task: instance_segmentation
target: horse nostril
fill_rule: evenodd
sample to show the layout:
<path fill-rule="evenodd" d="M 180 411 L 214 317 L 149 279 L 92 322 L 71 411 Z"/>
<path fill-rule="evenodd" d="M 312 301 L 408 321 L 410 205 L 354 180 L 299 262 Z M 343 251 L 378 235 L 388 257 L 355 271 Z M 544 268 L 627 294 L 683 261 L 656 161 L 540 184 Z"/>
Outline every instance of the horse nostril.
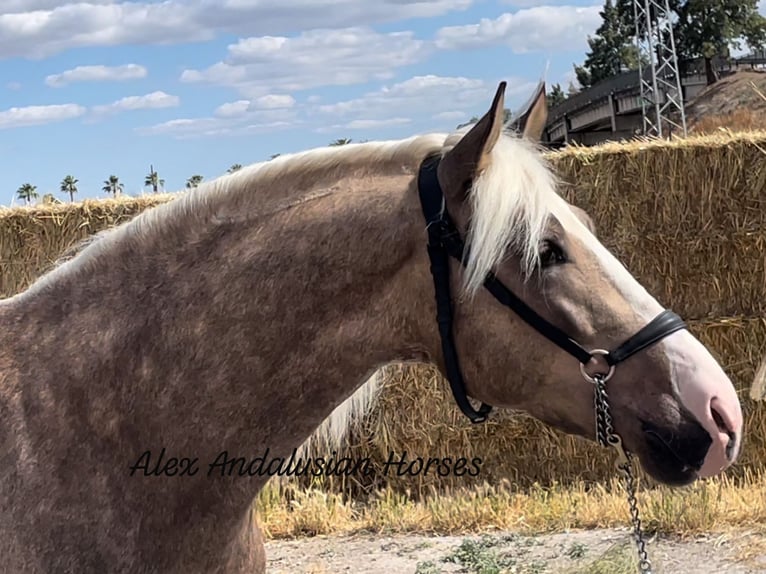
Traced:
<path fill-rule="evenodd" d="M 720 414 L 715 408 L 711 406 L 710 411 L 711 409 L 711 414 L 719 430 L 729 435 L 731 432 L 727 427 L 722 416 Z"/>
<path fill-rule="evenodd" d="M 711 407 L 711 414 L 719 430 L 728 436 L 728 441 L 725 448 L 725 452 L 727 459 L 732 460 L 734 448 L 736 444 L 736 432 L 728 428 L 723 418 L 715 408 Z"/>
<path fill-rule="evenodd" d="M 736 433 L 732 431 L 726 431 L 729 438 L 725 449 L 725 453 L 728 460 L 731 460 L 733 457 L 733 452 L 736 442 Z"/>

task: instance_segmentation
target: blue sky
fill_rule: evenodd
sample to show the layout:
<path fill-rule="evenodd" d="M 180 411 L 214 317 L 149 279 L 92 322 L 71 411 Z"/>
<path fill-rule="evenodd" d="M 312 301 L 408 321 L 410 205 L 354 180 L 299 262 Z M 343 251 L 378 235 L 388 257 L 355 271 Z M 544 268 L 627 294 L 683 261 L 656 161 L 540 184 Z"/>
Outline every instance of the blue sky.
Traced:
<path fill-rule="evenodd" d="M 566 85 L 573 79 L 572 64 L 583 62 L 587 36 L 597 28 L 602 1 L 576 0 L 375 0 L 184 0 L 116 2 L 108 1 L 0 0 L 0 169 L 3 175 L 0 204 L 9 205 L 24 182 L 35 184 L 40 195 L 50 192 L 67 201 L 58 186 L 67 173 L 79 179 L 79 199 L 103 197 L 103 181 L 111 174 L 119 176 L 128 195 L 141 195 L 145 176 L 153 164 L 169 191 L 182 190 L 188 177 L 197 173 L 209 180 L 221 175 L 234 162 L 245 165 L 267 159 L 271 154 L 292 152 L 323 145 L 337 138 L 392 139 L 429 131 L 447 131 L 487 108 L 499 80 L 508 80 L 507 104 L 511 109 L 523 104 L 544 72 L 548 82 Z"/>

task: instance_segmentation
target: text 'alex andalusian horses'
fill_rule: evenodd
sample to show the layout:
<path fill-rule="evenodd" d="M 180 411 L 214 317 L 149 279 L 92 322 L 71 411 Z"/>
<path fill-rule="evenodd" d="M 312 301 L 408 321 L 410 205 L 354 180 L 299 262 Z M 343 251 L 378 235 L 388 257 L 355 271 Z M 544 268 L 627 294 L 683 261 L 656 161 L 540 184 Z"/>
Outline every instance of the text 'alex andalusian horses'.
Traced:
<path fill-rule="evenodd" d="M 376 142 L 310 151 L 247 168 L 201 187 L 101 235 L 20 294 L 0 302 L 0 564 L 16 574 L 77 572 L 174 573 L 251 573 L 265 570 L 263 543 L 250 513 L 253 499 L 269 477 L 210 476 L 203 470 L 178 476 L 131 475 L 130 468 L 144 451 L 211 462 L 223 450 L 242 456 L 268 448 L 273 457 L 286 457 L 326 421 L 341 422 L 375 380 L 370 374 L 391 362 L 434 360 L 448 376 L 462 411 L 479 422 L 489 409 L 473 410 L 465 395 L 491 406 L 523 410 L 559 429 L 590 438 L 594 436 L 594 388 L 607 382 L 614 431 L 654 478 L 675 486 L 720 472 L 736 459 L 742 435 L 742 414 L 734 388 L 716 361 L 675 315 L 664 310 L 595 237 L 589 217 L 556 194 L 556 182 L 534 144 L 546 119 L 543 95 L 521 120 L 522 138 L 503 132 L 503 83 L 485 116 L 466 133 L 425 135 L 394 142 Z"/>

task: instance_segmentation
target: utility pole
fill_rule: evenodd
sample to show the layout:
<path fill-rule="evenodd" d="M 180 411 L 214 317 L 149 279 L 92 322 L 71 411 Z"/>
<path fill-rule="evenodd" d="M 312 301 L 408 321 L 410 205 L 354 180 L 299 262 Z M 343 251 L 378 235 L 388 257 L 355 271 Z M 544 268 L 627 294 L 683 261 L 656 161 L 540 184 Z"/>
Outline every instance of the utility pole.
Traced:
<path fill-rule="evenodd" d="M 669 137 L 672 132 L 680 132 L 684 138 L 687 134 L 686 121 L 681 80 L 668 0 L 633 0 L 636 30 L 636 44 L 638 55 L 638 67 L 644 136 Z"/>

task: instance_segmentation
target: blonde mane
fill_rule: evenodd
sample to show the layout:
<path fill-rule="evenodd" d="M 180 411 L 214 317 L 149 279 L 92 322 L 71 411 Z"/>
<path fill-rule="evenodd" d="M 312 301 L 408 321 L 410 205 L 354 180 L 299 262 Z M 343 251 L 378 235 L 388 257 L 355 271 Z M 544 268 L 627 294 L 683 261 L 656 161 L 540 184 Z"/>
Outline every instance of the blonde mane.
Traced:
<path fill-rule="evenodd" d="M 521 255 L 523 271 L 527 277 L 531 276 L 539 261 L 539 247 L 554 201 L 560 198 L 556 192 L 556 179 L 533 144 L 521 138 L 503 134 L 493 149 L 489 166 L 474 182 L 469 196 L 471 203 L 471 220 L 465 241 L 469 251 L 463 283 L 466 294 L 473 295 L 481 288 L 486 275 L 498 265 L 511 248 Z"/>

